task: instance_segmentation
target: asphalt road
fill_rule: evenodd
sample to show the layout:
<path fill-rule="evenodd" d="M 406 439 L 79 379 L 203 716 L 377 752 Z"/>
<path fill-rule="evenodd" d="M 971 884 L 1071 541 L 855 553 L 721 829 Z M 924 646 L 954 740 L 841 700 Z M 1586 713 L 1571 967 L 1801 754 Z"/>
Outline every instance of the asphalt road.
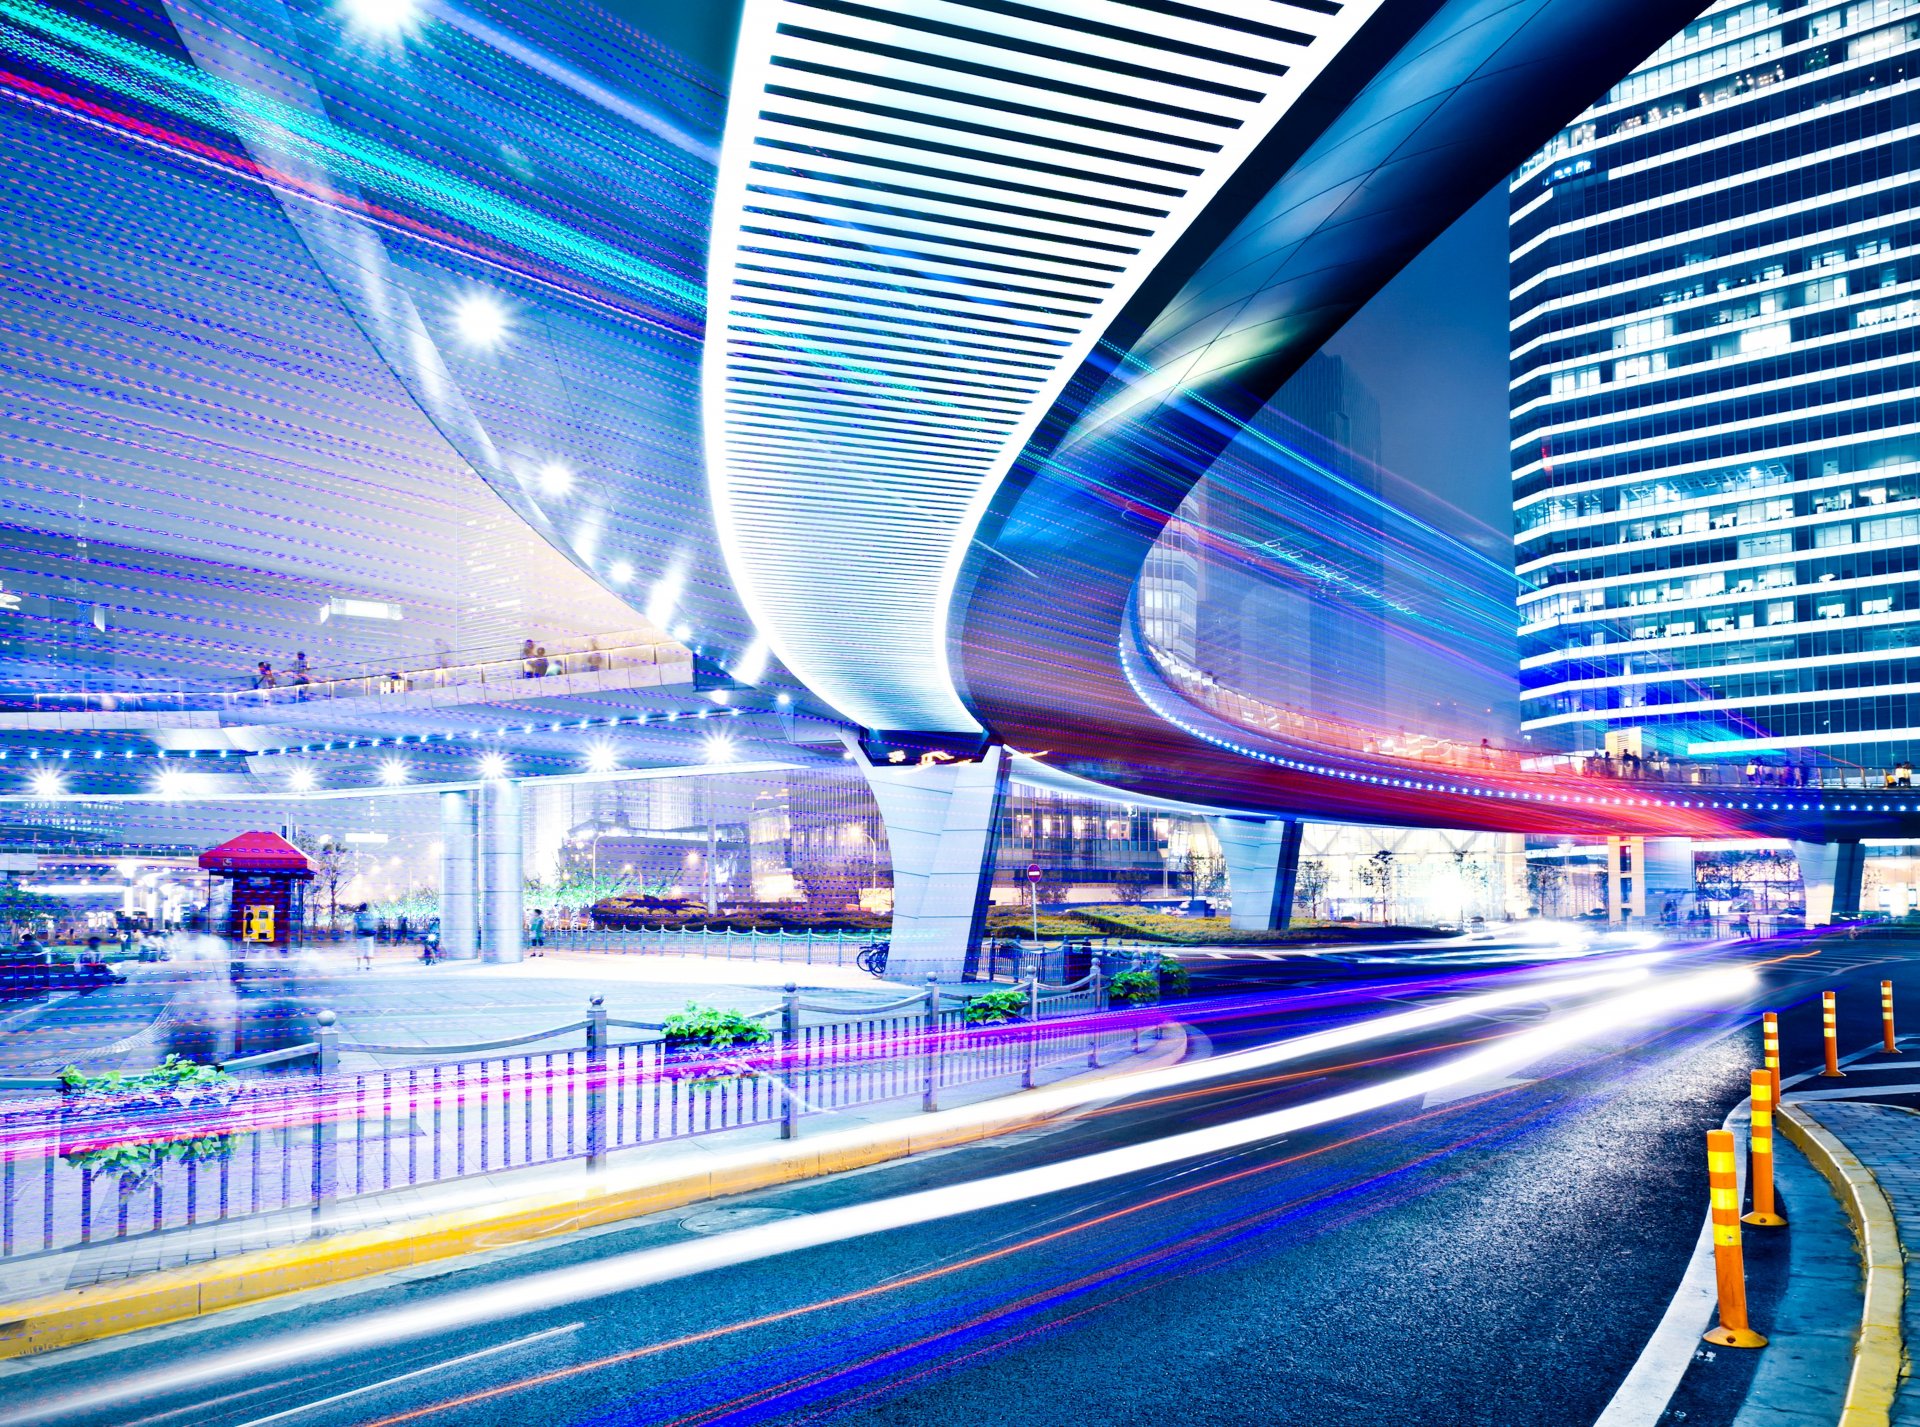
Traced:
<path fill-rule="evenodd" d="M 731 1231 L 800 1232 L 841 1208 L 875 1218 L 900 1195 L 979 1182 L 1390 1082 L 1572 1014 L 1569 1002 L 1527 1002 L 1302 1063 L 1224 1076 L 1180 1098 L 1145 1098 L 1008 1140 L 661 1216 L 544 1247 L 500 1254 L 45 1358 L 0 1374 L 0 1421 L 207 1424 L 853 1422 L 923 1427 L 1103 1423 L 1164 1416 L 1199 1424 L 1458 1423 L 1486 1427 L 1592 1422 L 1663 1313 L 1699 1228 L 1705 1197 L 1702 1136 L 1739 1100 L 1758 1051 L 1752 1013 L 1763 1004 L 1783 1009 L 1789 1068 L 1817 1055 L 1817 990 L 1839 985 L 1846 1046 L 1877 1034 L 1877 985 L 1886 949 L 1841 945 L 1766 973 L 1731 1014 L 1680 1011 L 1655 999 L 1634 1027 L 1588 1032 L 1518 1071 L 1194 1158 L 1085 1183 L 1064 1172 L 1053 1192 L 629 1288 L 611 1281 L 655 1251 L 702 1240 L 724 1255 Z M 1317 974 L 1348 1000 L 1249 1010 L 1245 988 L 1313 977 L 1313 969 L 1220 962 L 1203 969 L 1194 1013 L 1220 1052 L 1432 996 L 1369 967 Z M 504 1301 L 477 1320 L 462 1309 L 491 1287 Z"/>

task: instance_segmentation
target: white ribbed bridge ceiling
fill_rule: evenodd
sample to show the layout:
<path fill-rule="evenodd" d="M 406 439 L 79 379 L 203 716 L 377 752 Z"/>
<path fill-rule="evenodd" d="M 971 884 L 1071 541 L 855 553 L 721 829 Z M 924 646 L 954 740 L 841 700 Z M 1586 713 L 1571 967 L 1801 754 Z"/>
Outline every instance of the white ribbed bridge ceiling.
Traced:
<path fill-rule="evenodd" d="M 959 569 L 989 500 L 1043 415 L 1147 274 L 1382 0 L 1054 0 L 1041 6 L 1004 0 L 749 0 L 740 38 L 713 219 L 703 400 L 710 479 L 719 531 L 733 577 L 762 637 L 796 675 L 857 723 L 884 729 L 970 731 L 979 727 L 957 694 L 947 661 L 947 613 Z"/>

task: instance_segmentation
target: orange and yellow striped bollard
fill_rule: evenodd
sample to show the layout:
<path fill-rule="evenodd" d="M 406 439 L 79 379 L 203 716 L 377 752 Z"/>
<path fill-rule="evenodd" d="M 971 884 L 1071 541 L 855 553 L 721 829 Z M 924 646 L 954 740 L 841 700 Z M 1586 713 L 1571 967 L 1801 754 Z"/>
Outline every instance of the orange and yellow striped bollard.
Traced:
<path fill-rule="evenodd" d="M 1707 1135 L 1711 1214 L 1720 1322 L 1702 1337 L 1708 1342 L 1727 1347 L 1756 1348 L 1765 1346 L 1768 1339 L 1751 1328 L 1747 1315 L 1734 1138 L 1729 1130 L 1711 1130 Z"/>
<path fill-rule="evenodd" d="M 1781 1096 L 1778 1015 L 1774 1012 L 1765 1012 L 1763 1016 L 1763 1066 L 1771 1072 L 1773 1093 L 1772 1100 L 1775 1105 L 1779 1105 Z"/>
<path fill-rule="evenodd" d="M 1825 1078 L 1838 1078 L 1844 1075 L 1838 1064 L 1837 1033 L 1835 999 L 1835 993 L 1831 991 L 1822 992 L 1822 1006 L 1825 1067 L 1821 1073 Z"/>
<path fill-rule="evenodd" d="M 1884 979 L 1881 984 L 1881 1008 L 1883 1032 L 1883 1050 L 1889 1054 L 1898 1054 L 1898 1049 L 1896 1040 L 1892 982 Z"/>
<path fill-rule="evenodd" d="M 1750 1073 L 1751 1108 L 1750 1113 L 1750 1186 L 1752 1209 L 1741 1222 L 1756 1226 L 1783 1226 L 1787 1221 L 1777 1210 L 1774 1187 L 1773 1131 L 1775 1107 L 1773 1086 L 1774 1074 L 1761 1068 Z"/>

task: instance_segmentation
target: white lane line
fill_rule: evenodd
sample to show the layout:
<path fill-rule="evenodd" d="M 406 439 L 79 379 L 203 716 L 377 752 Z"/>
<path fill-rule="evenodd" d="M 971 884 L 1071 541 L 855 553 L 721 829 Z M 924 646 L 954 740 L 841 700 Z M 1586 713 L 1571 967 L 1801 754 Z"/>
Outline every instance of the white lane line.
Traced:
<path fill-rule="evenodd" d="M 260 1427 L 394 1386 L 412 1380 L 438 1373 L 540 1341 L 576 1332 L 584 1326 L 584 1321 L 544 1330 L 503 1343 L 496 1344 L 447 1360 L 242 1423 L 238 1427 Z"/>

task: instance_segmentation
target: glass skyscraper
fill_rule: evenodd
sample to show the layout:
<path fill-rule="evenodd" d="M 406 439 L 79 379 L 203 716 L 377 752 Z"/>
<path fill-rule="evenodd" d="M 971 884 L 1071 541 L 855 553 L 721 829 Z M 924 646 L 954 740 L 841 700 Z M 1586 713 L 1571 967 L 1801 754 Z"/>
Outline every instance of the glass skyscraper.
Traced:
<path fill-rule="evenodd" d="M 1512 469 L 1520 595 L 1522 719 L 1535 748 L 1884 768 L 1907 757 L 1920 722 L 1920 184 L 1915 172 L 1920 0 L 1749 0 L 1714 5 L 1545 146 L 1511 181 Z"/>

